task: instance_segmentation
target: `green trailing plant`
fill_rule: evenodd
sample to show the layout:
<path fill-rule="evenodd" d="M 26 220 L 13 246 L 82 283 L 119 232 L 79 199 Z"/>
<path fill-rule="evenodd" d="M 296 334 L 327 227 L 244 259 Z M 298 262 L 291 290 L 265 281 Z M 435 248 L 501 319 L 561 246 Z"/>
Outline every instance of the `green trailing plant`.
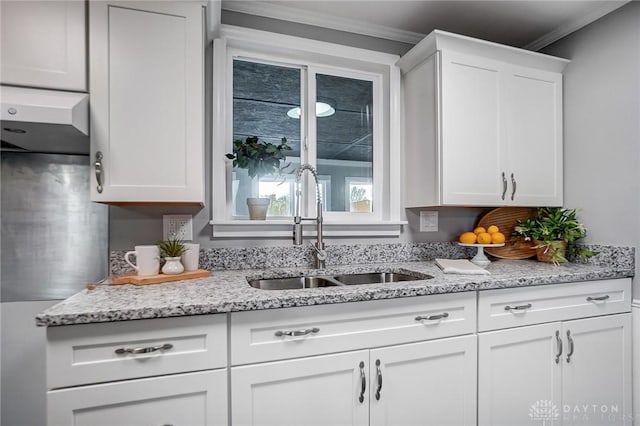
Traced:
<path fill-rule="evenodd" d="M 160 247 L 161 255 L 166 258 L 173 257 L 179 257 L 186 252 L 186 248 L 182 240 L 178 239 L 171 239 L 157 243 Z"/>
<path fill-rule="evenodd" d="M 535 241 L 535 249 L 542 249 L 551 256 L 552 263 L 556 264 L 568 262 L 564 248 L 567 247 L 568 253 L 584 259 L 598 254 L 583 247 L 579 247 L 574 244 L 577 240 L 585 237 L 587 233 L 586 228 L 578 221 L 576 209 L 553 208 L 546 207 L 537 209 L 535 216 L 524 221 L 518 221 L 513 233 L 522 237 L 527 241 Z"/>
<path fill-rule="evenodd" d="M 292 149 L 287 143 L 287 139 L 283 137 L 279 145 L 259 140 L 258 136 L 251 136 L 244 140 L 238 139 L 233 141 L 233 153 L 226 153 L 227 158 L 233 160 L 233 166 L 239 168 L 246 169 L 250 178 L 274 174 L 281 175 L 284 170 L 290 166 L 290 163 L 285 163 L 286 157 L 286 152 Z"/>

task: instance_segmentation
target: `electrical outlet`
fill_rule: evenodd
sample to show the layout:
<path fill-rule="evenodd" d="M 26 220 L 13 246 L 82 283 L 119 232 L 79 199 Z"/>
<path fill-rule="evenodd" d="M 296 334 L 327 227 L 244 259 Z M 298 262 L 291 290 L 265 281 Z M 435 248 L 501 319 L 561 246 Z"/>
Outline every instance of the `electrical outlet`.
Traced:
<path fill-rule="evenodd" d="M 438 211 L 420 211 L 420 232 L 438 232 Z"/>
<path fill-rule="evenodd" d="M 163 240 L 174 239 L 179 239 L 183 241 L 189 241 L 193 240 L 193 236 L 192 215 L 163 215 Z"/>

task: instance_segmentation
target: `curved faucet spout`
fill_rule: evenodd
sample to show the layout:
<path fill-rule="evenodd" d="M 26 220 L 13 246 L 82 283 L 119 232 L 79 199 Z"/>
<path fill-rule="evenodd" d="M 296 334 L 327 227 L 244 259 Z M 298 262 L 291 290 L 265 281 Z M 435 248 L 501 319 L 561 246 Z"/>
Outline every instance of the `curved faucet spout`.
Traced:
<path fill-rule="evenodd" d="M 293 241 L 294 245 L 301 245 L 303 241 L 302 228 L 302 221 L 316 221 L 316 242 L 314 246 L 315 260 L 315 265 L 317 269 L 324 269 L 325 265 L 326 253 L 323 238 L 322 196 L 320 188 L 320 184 L 317 171 L 313 166 L 307 163 L 302 163 L 298 169 L 296 176 L 295 209 L 293 232 Z M 316 218 L 302 218 L 301 213 L 301 195 L 302 197 L 301 181 L 304 171 L 309 171 L 314 178 L 316 190 Z"/>

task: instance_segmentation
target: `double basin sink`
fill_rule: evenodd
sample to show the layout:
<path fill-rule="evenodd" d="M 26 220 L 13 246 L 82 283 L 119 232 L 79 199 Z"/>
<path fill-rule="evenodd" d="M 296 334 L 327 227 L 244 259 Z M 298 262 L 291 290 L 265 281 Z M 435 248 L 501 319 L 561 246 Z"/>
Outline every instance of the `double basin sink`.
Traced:
<path fill-rule="evenodd" d="M 300 289 L 329 287 L 350 285 L 371 284 L 388 283 L 409 281 L 424 280 L 434 278 L 429 275 L 411 272 L 412 273 L 389 271 L 381 272 L 351 273 L 346 274 L 291 277 L 263 279 L 247 280 L 252 287 L 264 290 L 277 290 Z"/>

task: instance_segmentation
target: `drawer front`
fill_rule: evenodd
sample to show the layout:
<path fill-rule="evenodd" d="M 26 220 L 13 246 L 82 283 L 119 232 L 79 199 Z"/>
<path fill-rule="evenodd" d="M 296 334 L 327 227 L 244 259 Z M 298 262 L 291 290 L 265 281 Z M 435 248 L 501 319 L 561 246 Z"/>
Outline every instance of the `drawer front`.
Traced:
<path fill-rule="evenodd" d="M 315 306 L 231 313 L 231 364 L 235 365 L 315 355 L 405 343 L 471 333 L 475 331 L 476 305 L 474 292 L 461 293 Z"/>
<path fill-rule="evenodd" d="M 226 314 L 129 321 L 56 327 L 48 327 L 47 332 L 47 384 L 49 389 L 93 383 L 225 367 L 227 362 L 227 351 Z"/>
<path fill-rule="evenodd" d="M 228 425 L 227 392 L 227 370 L 216 370 L 133 380 L 50 391 L 47 394 L 47 426 L 105 426 L 122 425 L 133 426 L 156 425 L 173 425 L 224 426 Z"/>
<path fill-rule="evenodd" d="M 478 303 L 478 330 L 483 331 L 522 326 L 555 321 L 626 312 L 630 312 L 631 302 L 631 279 L 625 278 L 533 287 L 480 291 Z"/>

